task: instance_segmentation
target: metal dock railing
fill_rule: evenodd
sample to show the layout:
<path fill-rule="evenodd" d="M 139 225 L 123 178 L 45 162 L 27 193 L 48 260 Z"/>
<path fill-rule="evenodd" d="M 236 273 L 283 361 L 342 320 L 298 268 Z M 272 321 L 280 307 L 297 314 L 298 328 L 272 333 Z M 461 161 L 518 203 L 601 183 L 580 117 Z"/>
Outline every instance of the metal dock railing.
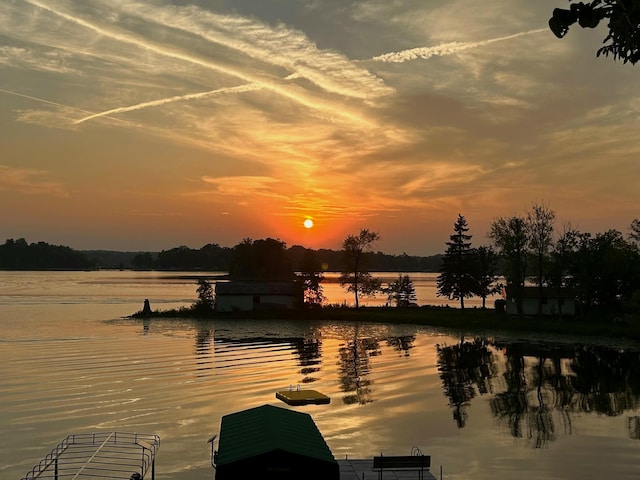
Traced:
<path fill-rule="evenodd" d="M 155 480 L 155 458 L 160 442 L 159 436 L 154 434 L 147 434 L 120 432 L 101 432 L 99 433 L 75 434 L 68 436 L 61 442 L 23 477 L 22 480 L 75 480 L 80 479 L 103 480 L 142 480 L 150 472 L 150 480 Z"/>

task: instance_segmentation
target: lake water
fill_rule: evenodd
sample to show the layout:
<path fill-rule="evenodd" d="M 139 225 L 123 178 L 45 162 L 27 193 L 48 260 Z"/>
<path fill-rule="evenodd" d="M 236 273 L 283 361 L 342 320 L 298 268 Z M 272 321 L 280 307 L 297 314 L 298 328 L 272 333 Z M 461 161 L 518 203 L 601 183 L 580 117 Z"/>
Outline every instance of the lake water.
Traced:
<path fill-rule="evenodd" d="M 156 463 L 157 480 L 213 479 L 208 439 L 218 432 L 222 415 L 269 403 L 311 414 L 336 458 L 366 458 L 380 453 L 408 455 L 414 445 L 431 456 L 434 473 L 442 466 L 444 479 L 569 479 L 640 478 L 640 345 L 635 342 L 579 338 L 514 338 L 489 331 L 482 338 L 418 326 L 339 322 L 261 321 L 132 320 L 123 317 L 141 309 L 145 297 L 155 310 L 190 305 L 195 299 L 195 280 L 179 273 L 99 271 L 95 272 L 0 272 L 0 479 L 18 480 L 70 433 L 121 431 L 159 434 L 161 441 Z M 331 404 L 290 407 L 275 398 L 275 392 L 290 386 L 315 389 L 331 397 Z M 435 296 L 435 276 L 413 273 L 419 303 L 446 303 Z M 334 283 L 324 289 L 332 304 L 352 300 Z"/>

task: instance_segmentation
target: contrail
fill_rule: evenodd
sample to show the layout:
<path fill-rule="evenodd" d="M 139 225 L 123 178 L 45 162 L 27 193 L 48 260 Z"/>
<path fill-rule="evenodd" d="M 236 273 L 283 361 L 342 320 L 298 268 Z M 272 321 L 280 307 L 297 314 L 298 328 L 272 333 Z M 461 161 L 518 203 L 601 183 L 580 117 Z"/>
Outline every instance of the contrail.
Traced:
<path fill-rule="evenodd" d="M 435 55 L 444 55 L 451 54 L 456 52 L 489 44 L 549 30 L 545 28 L 522 32 L 507 36 L 476 42 L 452 42 L 433 47 L 423 47 L 388 53 L 373 57 L 369 60 L 373 61 L 393 63 L 401 63 L 419 58 L 423 59 L 427 59 Z"/>
<path fill-rule="evenodd" d="M 0 88 L 0 92 L 15 96 L 16 96 L 39 102 L 59 107 L 76 111 L 81 112 L 86 114 L 90 114 L 90 111 L 67 105 L 36 97 Z M 124 124 L 129 124 L 129 122 L 124 120 L 118 119 L 116 117 L 115 121 L 120 122 Z"/>
<path fill-rule="evenodd" d="M 100 117 L 142 109 L 146 108 L 159 106 L 170 103 L 185 100 L 190 100 L 219 94 L 232 93 L 238 93 L 259 90 L 264 86 L 254 83 L 250 83 L 238 86 L 222 88 L 205 92 L 174 96 L 124 107 L 116 108 L 90 115 L 72 123 L 75 125 Z"/>
<path fill-rule="evenodd" d="M 254 76 L 237 69 L 221 66 L 209 61 L 175 50 L 168 49 L 150 42 L 146 42 L 133 35 L 111 31 L 100 27 L 82 19 L 58 10 L 51 6 L 43 4 L 37 0 L 22 0 L 35 6 L 46 10 L 64 19 L 82 26 L 95 32 L 102 36 L 126 43 L 175 59 L 184 61 L 228 74 L 252 84 L 257 83 L 269 90 L 312 109 L 328 112 L 332 115 L 339 115 L 364 124 L 370 123 L 370 121 L 356 114 L 352 114 L 347 111 L 335 108 L 325 102 L 320 102 L 310 95 L 305 95 L 289 89 L 283 88 L 276 82 L 264 83 L 262 77 L 258 79 Z M 81 119 L 78 123 L 87 119 Z"/>
<path fill-rule="evenodd" d="M 40 98 L 31 96 L 24 94 L 16 92 L 3 89 L 0 88 L 0 92 L 20 97 L 40 102 L 64 108 L 67 108 L 86 113 L 90 113 L 91 112 L 74 107 L 58 103 Z"/>

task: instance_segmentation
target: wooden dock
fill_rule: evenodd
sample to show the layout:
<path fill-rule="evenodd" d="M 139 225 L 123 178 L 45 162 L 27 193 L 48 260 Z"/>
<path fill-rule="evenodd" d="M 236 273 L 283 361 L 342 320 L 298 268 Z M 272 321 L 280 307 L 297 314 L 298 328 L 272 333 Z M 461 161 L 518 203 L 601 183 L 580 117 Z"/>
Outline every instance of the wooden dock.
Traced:
<path fill-rule="evenodd" d="M 380 480 L 379 472 L 373 469 L 373 458 L 368 459 L 347 459 L 337 460 L 340 468 L 340 480 Z M 383 470 L 381 480 L 418 480 L 420 471 L 412 470 Z M 438 480 L 430 471 L 424 470 L 422 477 L 423 480 Z M 440 468 L 438 468 L 438 475 L 440 475 Z"/>

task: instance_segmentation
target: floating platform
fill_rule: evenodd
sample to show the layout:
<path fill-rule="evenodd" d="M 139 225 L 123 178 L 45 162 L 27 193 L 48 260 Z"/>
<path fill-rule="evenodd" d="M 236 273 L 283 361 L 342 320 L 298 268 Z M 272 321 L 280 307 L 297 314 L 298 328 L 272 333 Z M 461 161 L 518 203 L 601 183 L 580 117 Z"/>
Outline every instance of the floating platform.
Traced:
<path fill-rule="evenodd" d="M 331 398 L 315 390 L 310 390 L 290 389 L 286 390 L 277 391 L 275 395 L 277 399 L 281 400 L 289 405 L 295 406 L 313 404 L 329 404 Z"/>

